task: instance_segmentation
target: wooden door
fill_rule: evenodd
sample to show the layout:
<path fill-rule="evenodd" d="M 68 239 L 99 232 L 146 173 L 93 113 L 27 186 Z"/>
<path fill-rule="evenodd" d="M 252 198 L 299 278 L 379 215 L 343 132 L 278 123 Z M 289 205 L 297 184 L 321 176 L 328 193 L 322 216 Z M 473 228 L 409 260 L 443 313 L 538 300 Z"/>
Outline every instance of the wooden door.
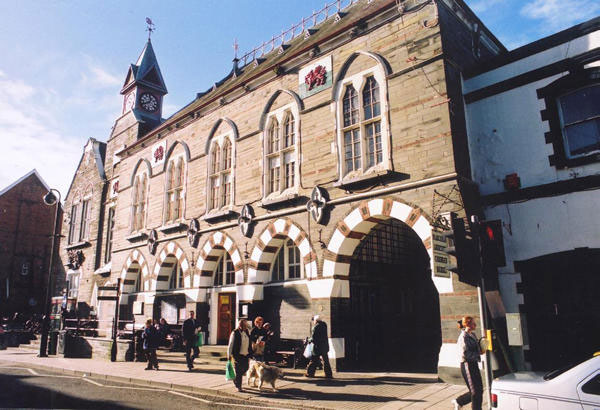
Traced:
<path fill-rule="evenodd" d="M 218 315 L 217 344 L 227 344 L 228 342 L 231 331 L 235 328 L 235 293 L 220 293 L 218 296 Z"/>

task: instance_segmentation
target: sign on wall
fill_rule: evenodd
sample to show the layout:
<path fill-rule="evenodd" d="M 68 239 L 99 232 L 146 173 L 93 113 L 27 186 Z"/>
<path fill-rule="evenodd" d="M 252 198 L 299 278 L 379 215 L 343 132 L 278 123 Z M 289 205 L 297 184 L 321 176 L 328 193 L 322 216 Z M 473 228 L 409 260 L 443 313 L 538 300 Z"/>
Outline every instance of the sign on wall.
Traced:
<path fill-rule="evenodd" d="M 331 87 L 333 82 L 332 59 L 331 55 L 329 55 L 306 66 L 299 71 L 299 93 L 301 98 L 305 98 Z"/>
<path fill-rule="evenodd" d="M 450 278 L 450 271 L 447 269 L 450 264 L 450 256 L 444 251 L 447 247 L 447 238 L 443 235 L 443 231 L 438 229 L 432 229 L 432 242 L 434 263 L 433 264 L 433 275 L 439 277 Z"/>
<path fill-rule="evenodd" d="M 167 152 L 167 144 L 166 140 L 164 140 L 156 144 L 152 147 L 151 153 L 152 157 L 150 161 L 153 167 L 161 165 L 164 163 Z"/>

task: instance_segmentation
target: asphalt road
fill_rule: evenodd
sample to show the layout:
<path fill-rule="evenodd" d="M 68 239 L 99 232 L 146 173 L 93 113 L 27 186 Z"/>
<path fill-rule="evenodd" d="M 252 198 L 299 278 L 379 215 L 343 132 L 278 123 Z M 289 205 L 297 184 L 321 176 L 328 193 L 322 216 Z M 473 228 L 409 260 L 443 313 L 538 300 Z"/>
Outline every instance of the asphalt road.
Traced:
<path fill-rule="evenodd" d="M 117 383 L 77 376 L 70 376 L 47 370 L 30 368 L 5 362 L 0 364 L 0 408 L 21 408 L 116 409 L 256 409 L 275 408 L 267 405 L 255 406 L 241 400 L 207 397 L 192 393 Z"/>

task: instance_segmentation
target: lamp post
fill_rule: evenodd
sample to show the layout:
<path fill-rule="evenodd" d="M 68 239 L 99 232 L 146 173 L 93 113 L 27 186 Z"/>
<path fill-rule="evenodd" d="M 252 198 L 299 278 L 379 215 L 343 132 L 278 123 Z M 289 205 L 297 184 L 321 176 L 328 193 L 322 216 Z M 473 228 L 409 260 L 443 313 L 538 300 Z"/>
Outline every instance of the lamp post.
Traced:
<path fill-rule="evenodd" d="M 53 264 L 53 259 L 55 248 L 56 229 L 58 218 L 58 214 L 60 203 L 61 195 L 59 191 L 55 189 L 50 189 L 46 195 L 43 198 L 44 203 L 49 206 L 56 205 L 52 236 L 48 275 L 45 305 L 45 312 L 42 325 L 42 332 L 40 346 L 39 357 L 47 357 L 47 349 L 50 320 L 49 316 L 50 314 L 51 291 Z M 53 192 L 57 194 L 56 196 Z"/>

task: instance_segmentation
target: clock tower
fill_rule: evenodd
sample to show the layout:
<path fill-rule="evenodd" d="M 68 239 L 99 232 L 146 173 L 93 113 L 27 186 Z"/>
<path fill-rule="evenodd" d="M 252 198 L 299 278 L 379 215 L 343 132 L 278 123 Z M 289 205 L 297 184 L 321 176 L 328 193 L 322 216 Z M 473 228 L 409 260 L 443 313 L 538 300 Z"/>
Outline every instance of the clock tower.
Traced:
<path fill-rule="evenodd" d="M 130 65 L 125 82 L 121 91 L 123 98 L 122 114 L 132 113 L 140 124 L 140 131 L 137 137 L 140 137 L 161 123 L 162 119 L 162 105 L 163 97 L 168 93 L 150 40 L 149 38 L 136 63 Z"/>

